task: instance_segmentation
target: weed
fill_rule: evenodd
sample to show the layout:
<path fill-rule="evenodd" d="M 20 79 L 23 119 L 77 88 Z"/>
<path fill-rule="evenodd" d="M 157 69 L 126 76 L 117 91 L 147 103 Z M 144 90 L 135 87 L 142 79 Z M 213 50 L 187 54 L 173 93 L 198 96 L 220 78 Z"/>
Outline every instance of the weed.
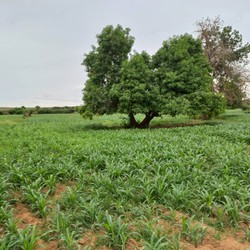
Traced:
<path fill-rule="evenodd" d="M 59 239 L 62 241 L 62 245 L 67 249 L 70 250 L 74 250 L 75 248 L 76 243 L 75 238 L 77 237 L 77 233 L 74 231 L 70 231 L 67 227 L 64 233 L 59 235 Z"/>
<path fill-rule="evenodd" d="M 198 224 L 192 225 L 191 224 L 193 221 L 193 217 L 192 217 L 189 219 L 182 217 L 182 225 L 181 232 L 183 237 L 189 242 L 195 243 L 194 244 L 196 248 L 199 245 L 197 244 L 201 244 L 205 236 L 206 230 L 206 228 Z"/>
<path fill-rule="evenodd" d="M 56 185 L 57 181 L 56 175 L 51 174 L 47 180 L 46 179 L 45 183 L 49 188 L 49 192 L 52 194 L 56 193 L 55 192 Z"/>
<path fill-rule="evenodd" d="M 60 207 L 58 204 L 57 209 L 57 211 L 55 221 L 56 231 L 60 234 L 64 234 L 69 226 L 69 222 L 67 217 L 60 211 Z"/>
<path fill-rule="evenodd" d="M 12 215 L 13 211 L 13 208 L 12 210 L 9 204 L 5 202 L 5 204 L 3 204 L 0 208 L 0 223 L 4 223 L 14 215 Z"/>
<path fill-rule="evenodd" d="M 25 229 L 18 229 L 18 240 L 20 245 L 22 249 L 27 250 L 33 250 L 35 248 L 37 240 L 39 239 L 36 235 L 36 226 L 31 226 L 33 227 L 28 227 Z"/>
<path fill-rule="evenodd" d="M 106 232 L 106 234 L 104 237 L 107 242 L 107 244 L 109 247 L 113 247 L 115 249 L 125 249 L 126 243 L 130 235 L 130 233 L 128 229 L 128 225 L 122 222 L 121 216 L 115 219 L 111 218 L 113 217 L 107 213 L 106 212 L 105 218 L 106 222 L 103 223 L 103 226 Z"/>
<path fill-rule="evenodd" d="M 158 250 L 171 249 L 171 243 L 167 237 L 163 236 L 159 238 L 154 232 L 151 236 L 149 242 L 145 242 L 144 244 L 144 248 L 143 249 L 148 250 L 155 249 L 153 250 Z"/>
<path fill-rule="evenodd" d="M 41 192 L 41 188 L 38 189 L 38 190 L 33 187 L 32 185 L 27 185 L 29 186 L 24 187 L 24 191 L 23 193 L 25 202 L 30 205 L 33 211 L 37 211 L 39 216 L 45 218 L 46 218 L 48 213 L 47 200 L 48 192 L 45 194 Z"/>
<path fill-rule="evenodd" d="M 250 241 L 250 230 L 248 229 L 243 228 L 245 236 L 245 238 L 249 243 Z"/>

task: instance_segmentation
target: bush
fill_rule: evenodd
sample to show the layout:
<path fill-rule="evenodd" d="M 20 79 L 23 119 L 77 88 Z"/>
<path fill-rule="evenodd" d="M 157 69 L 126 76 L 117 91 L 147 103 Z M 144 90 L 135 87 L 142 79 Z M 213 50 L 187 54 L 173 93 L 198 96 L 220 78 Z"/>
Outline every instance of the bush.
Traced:
<path fill-rule="evenodd" d="M 246 112 L 246 113 L 250 113 L 250 99 L 245 99 L 244 101 L 243 99 L 242 106 L 242 110 Z"/>
<path fill-rule="evenodd" d="M 88 109 L 86 109 L 88 108 L 84 105 L 77 107 L 77 112 L 81 114 L 84 119 L 88 119 L 92 120 L 94 115 L 93 112 L 92 112 Z"/>
<path fill-rule="evenodd" d="M 226 106 L 226 101 L 224 97 L 220 94 L 211 93 L 207 92 L 196 92 L 192 94 L 191 94 L 189 98 L 190 102 L 190 106 L 188 112 L 190 116 L 198 117 L 204 119 L 210 119 L 217 116 L 222 113 L 225 112 Z"/>
<path fill-rule="evenodd" d="M 70 107 L 66 106 L 64 107 L 60 107 L 44 108 L 36 108 L 36 112 L 39 114 L 57 114 L 74 113 L 76 111 L 75 108 L 76 107 Z"/>
<path fill-rule="evenodd" d="M 26 110 L 25 107 L 24 107 L 17 108 L 19 107 L 15 108 L 9 110 L 9 114 L 13 115 L 11 114 L 15 115 L 13 114 L 19 115 L 23 114 L 25 111 Z"/>

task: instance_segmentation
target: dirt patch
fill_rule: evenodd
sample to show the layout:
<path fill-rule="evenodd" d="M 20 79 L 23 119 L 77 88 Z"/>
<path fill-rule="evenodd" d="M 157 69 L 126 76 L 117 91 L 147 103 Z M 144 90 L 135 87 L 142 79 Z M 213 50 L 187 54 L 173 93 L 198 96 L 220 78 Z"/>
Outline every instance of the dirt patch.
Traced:
<path fill-rule="evenodd" d="M 168 234 L 174 235 L 181 232 L 180 226 L 179 222 L 176 222 L 176 221 L 172 224 L 171 224 L 167 221 L 163 219 L 157 219 L 159 220 L 154 223 L 154 228 L 159 230 L 161 231 L 163 235 L 170 235 Z M 173 225 L 174 224 L 176 225 Z"/>
<path fill-rule="evenodd" d="M 183 245 L 186 250 L 211 250 L 215 249 L 220 250 L 246 250 L 250 247 L 250 243 L 244 243 L 238 242 L 233 236 L 229 236 L 227 237 L 222 239 L 218 241 L 214 240 L 216 239 L 207 240 L 209 239 L 204 240 L 204 242 L 196 248 L 195 247 L 195 246 L 188 243 L 184 243 Z"/>
<path fill-rule="evenodd" d="M 78 241 L 78 245 L 80 245 L 84 248 L 85 247 L 90 247 L 91 249 L 102 250 L 107 250 L 109 249 L 105 246 L 98 246 L 97 242 L 99 237 L 103 236 L 106 233 L 102 230 L 98 232 L 89 231 L 85 232 L 82 236 Z"/>
<path fill-rule="evenodd" d="M 54 195 L 54 199 L 56 200 L 60 199 L 60 198 L 65 191 L 66 191 L 67 187 L 67 186 L 61 183 L 58 183 L 56 186 L 55 194 Z"/>
<path fill-rule="evenodd" d="M 243 243 L 237 241 L 233 236 L 230 236 L 225 238 L 220 241 L 220 249 L 225 250 L 244 250 L 248 247 L 250 247 L 250 243 L 249 242 Z"/>
<path fill-rule="evenodd" d="M 83 246 L 87 246 L 94 247 L 96 243 L 97 239 L 98 236 L 93 232 L 91 231 L 89 231 L 83 234 L 81 239 L 78 240 L 78 244 Z"/>
<path fill-rule="evenodd" d="M 54 241 L 44 242 L 44 241 L 40 239 L 39 241 L 38 239 L 36 246 L 37 244 L 36 250 L 56 250 L 58 249 L 58 245 L 59 245 L 58 241 Z"/>
<path fill-rule="evenodd" d="M 14 208 L 14 215 L 15 217 L 18 221 L 17 226 L 20 228 L 24 229 L 29 225 L 36 225 L 40 226 L 44 224 L 44 220 L 36 216 L 31 212 L 30 212 L 29 208 L 25 206 L 25 205 L 21 203 L 17 203 Z"/>
<path fill-rule="evenodd" d="M 136 241 L 135 239 L 131 238 L 129 238 L 127 242 L 126 249 L 127 250 L 139 250 L 143 249 L 143 247 L 141 243 Z"/>

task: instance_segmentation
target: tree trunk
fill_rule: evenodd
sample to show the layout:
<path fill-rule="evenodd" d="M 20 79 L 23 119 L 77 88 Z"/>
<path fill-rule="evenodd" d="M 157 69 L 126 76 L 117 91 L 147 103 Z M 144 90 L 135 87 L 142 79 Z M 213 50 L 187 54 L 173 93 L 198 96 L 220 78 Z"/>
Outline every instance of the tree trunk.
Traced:
<path fill-rule="evenodd" d="M 142 122 L 139 124 L 138 123 L 138 128 L 149 128 L 149 127 L 151 120 L 158 114 L 154 111 L 148 111 L 150 112 L 146 113 L 146 115 Z"/>
<path fill-rule="evenodd" d="M 129 113 L 129 122 L 128 127 L 131 128 L 137 128 L 138 126 L 138 124 L 135 118 L 133 113 Z"/>
<path fill-rule="evenodd" d="M 156 116 L 157 116 L 157 113 L 154 111 L 150 111 L 145 114 L 145 118 L 143 119 L 141 123 L 138 123 L 135 118 L 133 113 L 130 113 L 129 116 L 129 125 L 128 123 L 129 128 L 149 128 L 150 123 L 152 119 Z"/>

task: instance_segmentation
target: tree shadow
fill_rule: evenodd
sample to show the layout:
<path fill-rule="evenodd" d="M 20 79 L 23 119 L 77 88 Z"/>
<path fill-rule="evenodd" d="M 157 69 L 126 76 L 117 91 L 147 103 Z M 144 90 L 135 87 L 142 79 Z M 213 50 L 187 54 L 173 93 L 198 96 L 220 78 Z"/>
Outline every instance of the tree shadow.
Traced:
<path fill-rule="evenodd" d="M 186 127 L 203 126 L 207 126 L 205 125 L 212 126 L 216 126 L 224 123 L 217 121 L 202 121 L 199 123 L 195 122 L 183 123 L 176 123 L 154 124 L 152 125 L 148 128 L 135 128 L 138 129 L 153 129 L 172 128 Z M 105 125 L 100 123 L 96 123 L 94 124 L 90 124 L 82 126 L 85 130 L 117 130 L 132 129 L 125 125 Z"/>
<path fill-rule="evenodd" d="M 216 126 L 222 124 L 222 122 L 214 121 L 207 121 L 203 122 L 199 122 L 201 123 L 196 122 L 182 123 L 175 123 L 173 124 L 169 123 L 157 125 L 153 125 L 149 128 L 151 129 L 168 128 L 175 128 L 186 127 L 203 126 Z"/>
<path fill-rule="evenodd" d="M 97 123 L 93 124 L 89 124 L 84 126 L 85 129 L 88 130 L 114 130 L 123 129 L 127 129 L 127 127 L 123 125 L 105 125 L 100 123 Z"/>
<path fill-rule="evenodd" d="M 225 114 L 227 115 L 222 115 L 217 118 L 225 120 L 232 118 L 239 117 L 242 115 L 236 114 L 229 114 L 231 115 Z"/>

